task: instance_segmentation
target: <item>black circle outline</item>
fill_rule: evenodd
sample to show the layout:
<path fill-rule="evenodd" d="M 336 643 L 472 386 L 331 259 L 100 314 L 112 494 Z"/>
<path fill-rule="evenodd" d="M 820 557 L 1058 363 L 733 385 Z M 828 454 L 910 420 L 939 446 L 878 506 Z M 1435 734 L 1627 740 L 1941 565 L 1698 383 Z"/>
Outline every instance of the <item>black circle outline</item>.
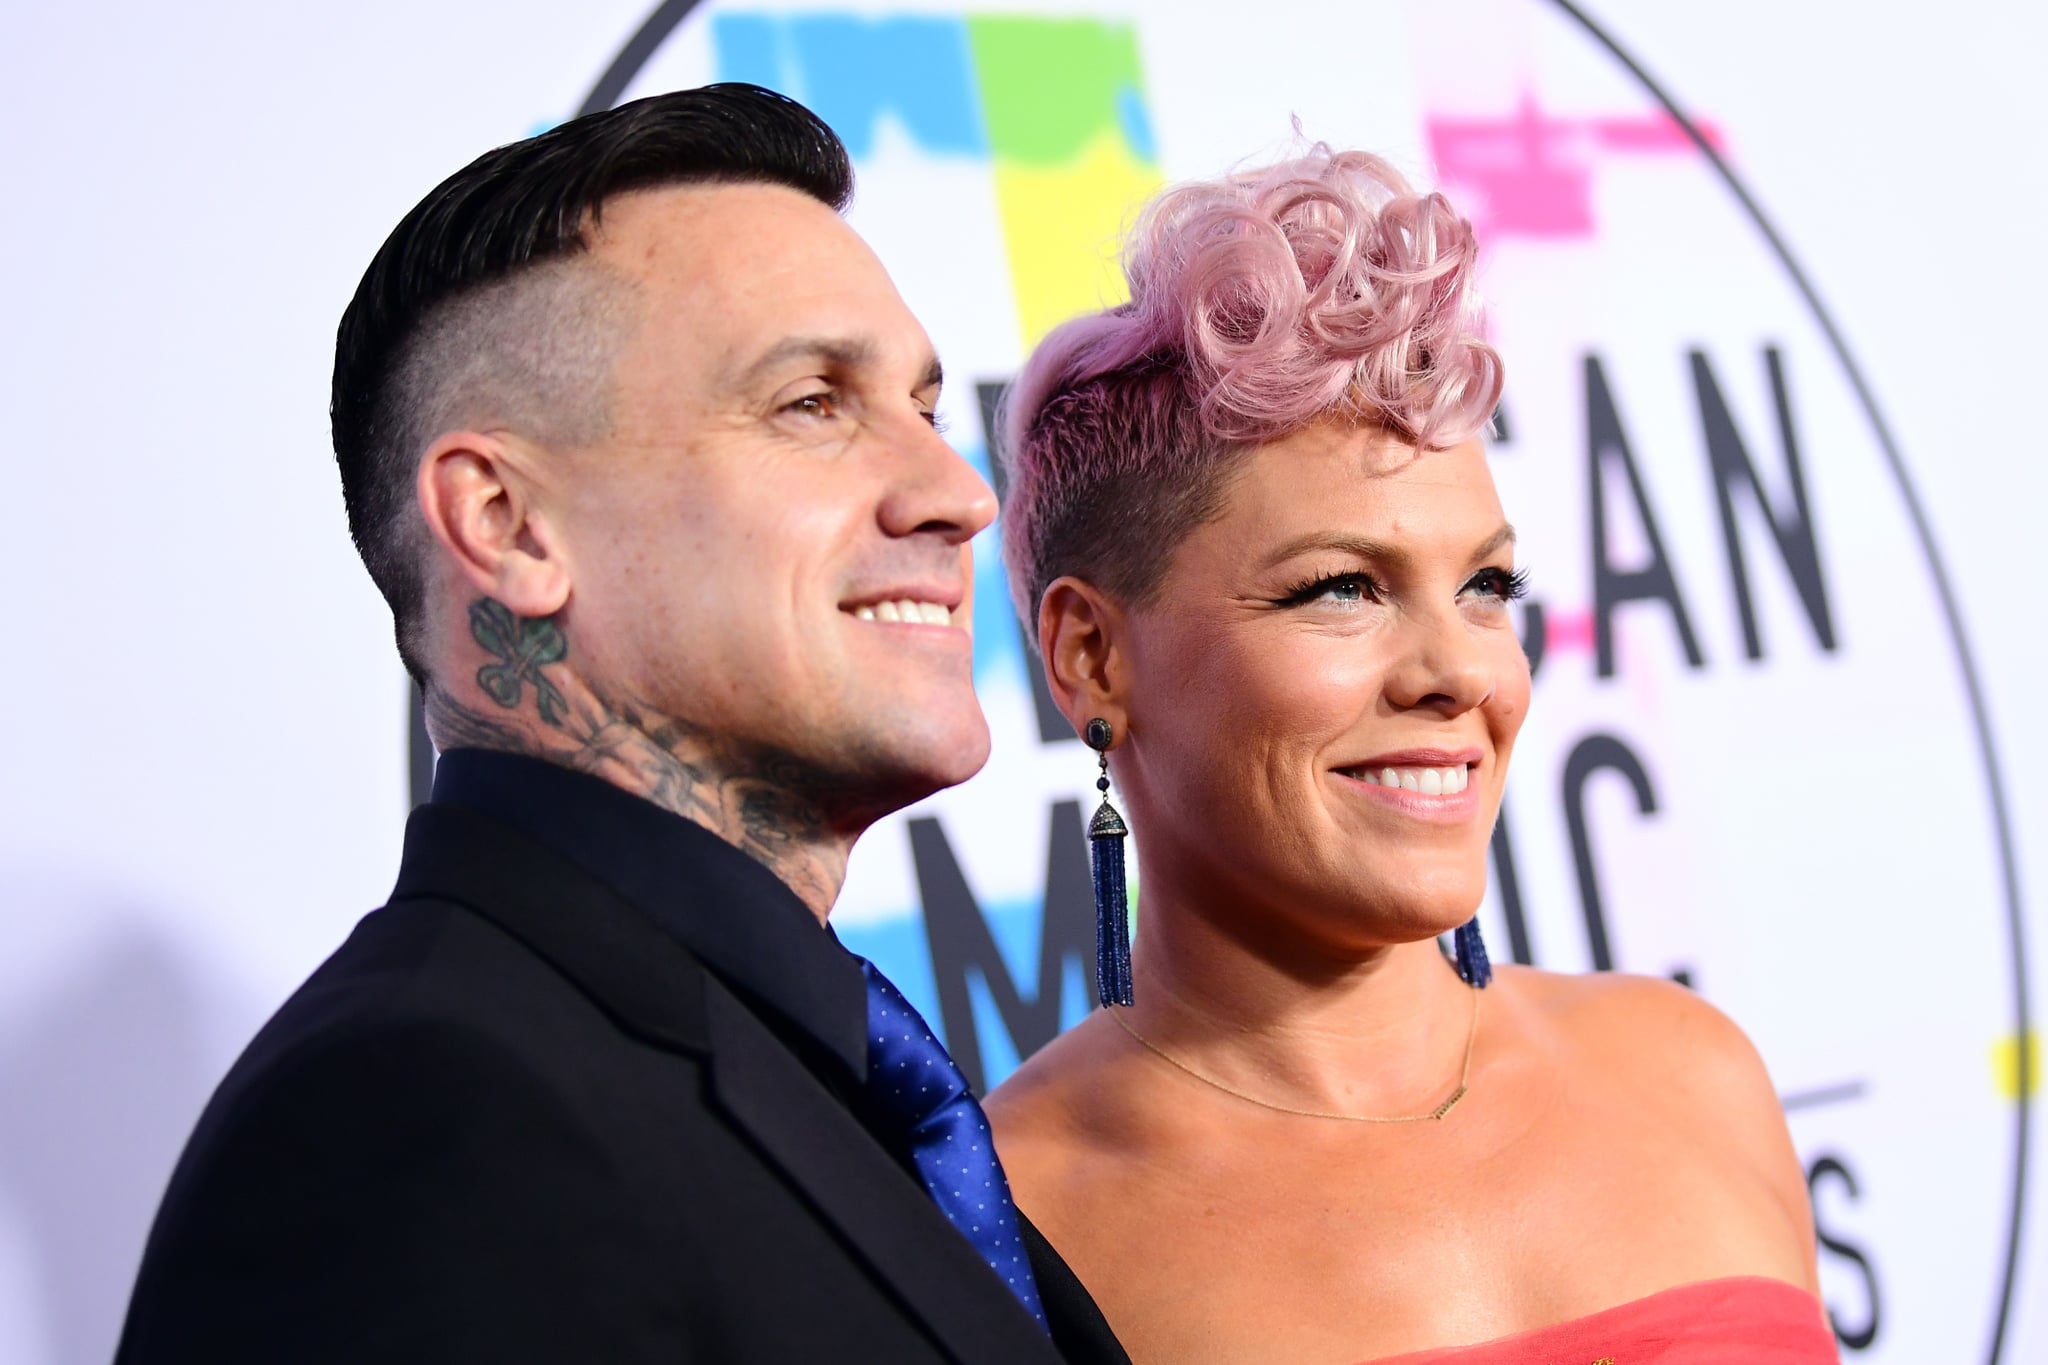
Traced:
<path fill-rule="evenodd" d="M 609 65 L 578 109 L 578 117 L 612 108 L 642 68 L 668 36 L 697 5 L 698 0 L 662 0 Z"/>
<path fill-rule="evenodd" d="M 1753 197 L 1697 126 L 1658 82 L 1573 0 L 1552 0 L 1628 71 L 1684 131 L 1750 217 L 1786 271 L 1831 345 L 1868 419 L 1903 498 L 1950 629 L 1950 641 L 1962 674 L 1980 750 L 1998 843 L 2011 941 L 2011 964 L 2015 1006 L 2018 1093 L 2015 1101 L 2016 1145 L 2003 1280 L 1987 1363 L 1998 1365 L 2008 1324 L 2022 1238 L 2030 1122 L 2030 1017 L 2023 914 L 2010 823 L 1987 707 L 1949 577 L 1938 553 L 1930 525 L 1893 436 L 1857 363 L 1817 292 Z"/>
<path fill-rule="evenodd" d="M 2011 962 L 2016 1016 L 2016 1147 L 2003 1282 L 1986 1365 L 1998 1365 L 2009 1319 L 2022 1235 L 2030 1125 L 2030 1017 L 2023 914 L 2009 817 L 1986 704 L 1949 577 L 1938 553 L 1930 525 L 1893 436 L 1860 369 L 1817 292 L 1751 194 L 1697 126 L 1653 76 L 1573 0 L 1550 0 L 1627 70 L 1685 133 L 1744 209 L 1789 276 L 1825 335 L 1863 408 L 1903 498 L 1949 626 L 1950 640 L 1963 676 L 1993 812 L 2012 946 Z M 579 107 L 578 116 L 611 108 L 671 32 L 696 8 L 700 0 L 662 0 L 606 69 Z"/>

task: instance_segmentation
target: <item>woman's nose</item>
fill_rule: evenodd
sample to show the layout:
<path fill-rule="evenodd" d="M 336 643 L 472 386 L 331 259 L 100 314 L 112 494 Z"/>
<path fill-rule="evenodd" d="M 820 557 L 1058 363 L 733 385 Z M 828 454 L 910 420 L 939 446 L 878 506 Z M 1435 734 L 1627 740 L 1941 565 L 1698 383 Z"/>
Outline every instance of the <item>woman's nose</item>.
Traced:
<path fill-rule="evenodd" d="M 1455 608 L 1421 617 L 1409 616 L 1403 623 L 1405 649 L 1388 678 L 1389 701 L 1404 709 L 1433 708 L 1454 716 L 1482 705 L 1493 693 L 1495 682 L 1489 656 Z"/>

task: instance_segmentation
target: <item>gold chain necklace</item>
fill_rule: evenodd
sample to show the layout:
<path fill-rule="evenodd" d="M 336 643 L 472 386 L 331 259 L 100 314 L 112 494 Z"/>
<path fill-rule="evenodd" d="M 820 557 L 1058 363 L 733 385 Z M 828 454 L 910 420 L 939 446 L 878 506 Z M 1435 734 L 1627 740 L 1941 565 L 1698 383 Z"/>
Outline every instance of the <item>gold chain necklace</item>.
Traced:
<path fill-rule="evenodd" d="M 1481 991 L 1471 987 L 1472 1009 L 1462 1070 L 1456 1090 L 1436 1108 L 1426 1113 L 1398 1116 L 1368 1116 L 1297 1108 L 1272 1102 L 1244 1092 L 1198 1070 L 1170 1054 L 1139 1032 L 1123 1018 L 1121 1010 L 1111 1006 L 1107 1011 L 1119 1026 L 1134 1040 L 1169 1064 L 1204 1084 L 1236 1098 L 1266 1109 L 1297 1116 L 1375 1124 L 1400 1124 L 1443 1120 L 1466 1095 L 1475 1045 Z"/>

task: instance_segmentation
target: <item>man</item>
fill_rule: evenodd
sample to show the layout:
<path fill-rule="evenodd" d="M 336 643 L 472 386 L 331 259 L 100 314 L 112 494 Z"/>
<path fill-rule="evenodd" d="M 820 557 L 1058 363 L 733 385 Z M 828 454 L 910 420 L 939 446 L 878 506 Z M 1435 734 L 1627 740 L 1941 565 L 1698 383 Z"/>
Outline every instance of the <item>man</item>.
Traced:
<path fill-rule="evenodd" d="M 971 685 L 967 542 L 995 513 L 991 492 L 934 431 L 939 364 L 878 262 L 838 216 L 852 190 L 844 148 L 808 110 L 754 86 L 719 86 L 636 102 L 488 154 L 433 191 L 375 258 L 340 326 L 333 426 L 353 535 L 392 613 L 442 758 L 431 801 L 412 816 L 396 890 L 260 1033 L 211 1101 L 175 1173 L 148 1245 L 121 1347 L 121 1361 L 731 1361 L 1044 1362 L 1122 1359 L 1086 1292 L 1012 1208 L 979 1111 L 916 1016 L 824 927 L 855 838 L 878 817 L 973 774 L 989 745 Z"/>

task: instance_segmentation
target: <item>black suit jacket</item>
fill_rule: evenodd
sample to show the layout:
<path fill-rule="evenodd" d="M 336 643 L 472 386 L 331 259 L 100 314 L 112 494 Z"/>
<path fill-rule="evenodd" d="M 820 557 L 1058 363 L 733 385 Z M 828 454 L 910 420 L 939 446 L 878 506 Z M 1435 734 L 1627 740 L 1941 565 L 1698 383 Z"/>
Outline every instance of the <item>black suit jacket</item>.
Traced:
<path fill-rule="evenodd" d="M 906 1362 L 1037 1365 L 1125 1360 L 1085 1292 L 1034 1229 L 1025 1231 L 1058 1342 L 1050 1342 L 901 1166 L 759 1012 L 635 906 L 544 844 L 470 810 L 433 803 L 413 813 L 398 887 L 262 1030 L 216 1092 L 175 1171 L 146 1250 L 117 1359 L 123 1365 L 169 1362 Z"/>

